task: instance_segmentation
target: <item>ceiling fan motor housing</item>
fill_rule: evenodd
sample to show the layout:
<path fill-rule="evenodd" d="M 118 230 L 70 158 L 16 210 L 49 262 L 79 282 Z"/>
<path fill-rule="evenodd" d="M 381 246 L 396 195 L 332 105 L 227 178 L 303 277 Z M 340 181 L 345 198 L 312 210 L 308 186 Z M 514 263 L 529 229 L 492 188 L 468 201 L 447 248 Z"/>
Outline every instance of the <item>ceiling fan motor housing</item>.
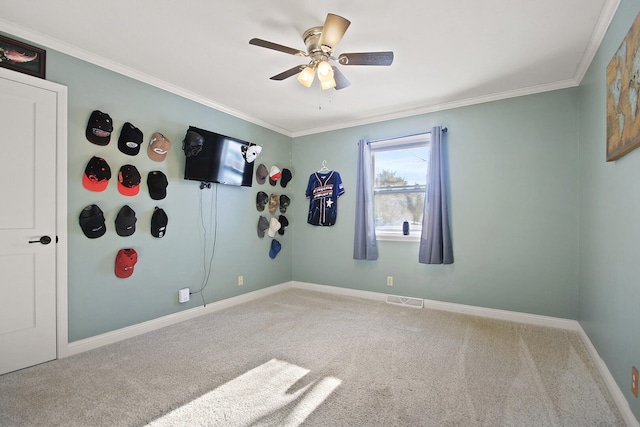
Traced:
<path fill-rule="evenodd" d="M 323 50 L 323 47 L 319 45 L 319 41 L 322 33 L 323 27 L 317 26 L 319 27 L 313 27 L 307 30 L 303 33 L 303 37 L 306 48 L 309 56 L 313 61 L 315 63 L 328 59 L 331 54 L 332 50 L 324 50 L 331 47 L 326 46 Z"/>

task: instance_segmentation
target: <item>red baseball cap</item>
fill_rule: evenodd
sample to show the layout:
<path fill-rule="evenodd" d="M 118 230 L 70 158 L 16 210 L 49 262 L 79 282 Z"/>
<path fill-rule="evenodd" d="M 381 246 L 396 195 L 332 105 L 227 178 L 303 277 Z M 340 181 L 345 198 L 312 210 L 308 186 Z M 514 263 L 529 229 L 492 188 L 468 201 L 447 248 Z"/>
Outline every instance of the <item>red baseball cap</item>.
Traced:
<path fill-rule="evenodd" d="M 134 267 L 137 262 L 138 258 L 137 252 L 131 248 L 124 249 L 120 249 L 117 254 L 115 262 L 115 275 L 119 278 L 127 278 L 131 276 L 134 271 Z"/>

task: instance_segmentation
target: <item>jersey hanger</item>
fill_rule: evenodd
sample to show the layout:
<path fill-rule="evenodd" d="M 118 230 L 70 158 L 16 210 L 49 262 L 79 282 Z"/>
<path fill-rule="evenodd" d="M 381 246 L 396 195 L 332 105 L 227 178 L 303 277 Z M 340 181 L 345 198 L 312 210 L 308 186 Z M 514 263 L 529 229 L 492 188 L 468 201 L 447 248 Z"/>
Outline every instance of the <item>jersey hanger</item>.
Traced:
<path fill-rule="evenodd" d="M 326 160 L 323 160 L 321 169 L 318 170 L 318 172 L 327 172 L 331 170 L 326 166 Z"/>

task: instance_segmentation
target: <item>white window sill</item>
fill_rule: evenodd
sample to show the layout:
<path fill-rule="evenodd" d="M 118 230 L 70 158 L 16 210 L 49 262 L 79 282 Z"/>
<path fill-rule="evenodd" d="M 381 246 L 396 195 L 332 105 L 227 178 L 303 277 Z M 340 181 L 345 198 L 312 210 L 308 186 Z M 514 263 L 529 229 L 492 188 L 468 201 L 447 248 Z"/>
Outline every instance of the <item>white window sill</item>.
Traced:
<path fill-rule="evenodd" d="M 390 241 L 413 242 L 420 242 L 420 235 L 417 233 L 412 233 L 406 236 L 400 233 L 376 233 L 376 240 L 381 241 Z"/>

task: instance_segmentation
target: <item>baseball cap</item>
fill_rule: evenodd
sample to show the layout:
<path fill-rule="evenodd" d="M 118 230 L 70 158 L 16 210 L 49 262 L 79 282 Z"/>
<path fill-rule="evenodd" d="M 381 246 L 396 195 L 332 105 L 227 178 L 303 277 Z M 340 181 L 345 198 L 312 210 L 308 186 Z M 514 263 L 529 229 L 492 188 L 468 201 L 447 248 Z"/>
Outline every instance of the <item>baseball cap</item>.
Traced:
<path fill-rule="evenodd" d="M 271 194 L 270 198 L 269 199 L 268 209 L 271 214 L 274 214 L 278 208 L 279 200 L 279 198 L 277 194 Z"/>
<path fill-rule="evenodd" d="M 166 198 L 166 189 L 168 185 L 168 181 L 166 176 L 163 172 L 159 171 L 152 171 L 148 173 L 147 183 L 150 197 L 155 200 L 160 200 Z"/>
<path fill-rule="evenodd" d="M 134 156 L 138 154 L 140 150 L 140 147 L 143 141 L 143 135 L 142 131 L 127 121 L 123 126 L 121 130 L 118 142 L 118 147 L 121 152 L 128 155 Z"/>
<path fill-rule="evenodd" d="M 265 217 L 261 215 L 259 218 L 257 229 L 258 237 L 260 238 L 264 238 L 265 232 L 266 231 L 267 231 L 269 227 L 269 223 L 266 217 Z"/>
<path fill-rule="evenodd" d="M 274 217 L 271 217 L 269 225 L 268 233 L 269 237 L 274 237 L 276 233 L 280 229 L 281 225 L 279 221 Z"/>
<path fill-rule="evenodd" d="M 264 164 L 260 164 L 257 169 L 256 172 L 256 178 L 257 182 L 261 185 L 265 183 L 266 179 L 269 174 L 267 169 L 265 165 Z"/>
<path fill-rule="evenodd" d="M 274 259 L 280 251 L 281 250 L 281 246 L 280 242 L 276 239 L 273 239 L 271 243 L 271 247 L 269 253 L 270 259 Z"/>
<path fill-rule="evenodd" d="M 265 207 L 268 203 L 269 197 L 265 192 L 261 191 L 257 193 L 256 200 L 256 209 L 260 212 L 264 211 Z"/>
<path fill-rule="evenodd" d="M 285 167 L 282 171 L 280 184 L 283 188 L 287 186 L 288 182 L 292 179 L 292 174 L 290 170 L 286 168 Z"/>
<path fill-rule="evenodd" d="M 84 208 L 81 212 L 79 218 L 79 224 L 85 236 L 92 239 L 100 237 L 106 233 L 106 227 L 103 212 L 97 205 L 93 204 Z"/>
<path fill-rule="evenodd" d="M 134 271 L 134 267 L 137 262 L 138 258 L 138 254 L 134 249 L 130 248 L 120 249 L 117 254 L 115 261 L 115 275 L 119 278 L 127 278 L 131 276 Z"/>
<path fill-rule="evenodd" d="M 254 145 L 247 146 L 242 146 L 241 150 L 242 154 L 245 158 L 245 160 L 249 163 L 253 162 L 261 152 L 262 148 L 261 146 L 255 145 Z"/>
<path fill-rule="evenodd" d="M 152 133 L 152 135 L 147 151 L 148 157 L 152 160 L 157 162 L 161 162 L 165 160 L 167 154 L 171 147 L 171 141 L 162 134 L 158 132 Z"/>
<path fill-rule="evenodd" d="M 278 220 L 280 224 L 281 225 L 279 231 L 278 229 L 278 234 L 283 235 L 284 235 L 285 229 L 289 224 L 288 220 L 284 215 L 280 215 L 278 219 Z"/>
<path fill-rule="evenodd" d="M 272 166 L 269 173 L 269 181 L 272 186 L 275 186 L 277 181 L 281 176 L 281 172 L 279 168 L 275 166 Z"/>
<path fill-rule="evenodd" d="M 120 210 L 117 215 L 115 221 L 115 225 L 116 231 L 119 236 L 129 236 L 135 233 L 136 229 L 135 225 L 136 225 L 137 220 L 135 212 L 130 206 L 124 205 Z"/>
<path fill-rule="evenodd" d="M 126 196 L 134 196 L 138 194 L 141 177 L 136 167 L 130 164 L 126 164 L 121 167 L 118 176 L 118 191 L 122 194 Z"/>
<path fill-rule="evenodd" d="M 93 156 L 88 162 L 83 176 L 82 183 L 85 188 L 91 191 L 100 192 L 105 190 L 111 177 L 111 171 L 107 162 L 102 157 Z"/>
<path fill-rule="evenodd" d="M 166 233 L 166 227 L 168 223 L 168 219 L 167 215 L 163 209 L 155 206 L 154 212 L 152 216 L 151 223 L 151 232 L 152 236 L 160 238 L 164 237 Z"/>
<path fill-rule="evenodd" d="M 91 114 L 86 127 L 86 138 L 91 142 L 98 145 L 104 146 L 109 144 L 112 131 L 113 131 L 113 123 L 109 114 L 96 110 L 91 113 Z"/>
<path fill-rule="evenodd" d="M 281 213 L 285 213 L 287 209 L 287 208 L 290 204 L 290 199 L 289 197 L 285 195 L 281 195 L 280 198 L 279 202 L 280 207 L 279 209 Z"/>

